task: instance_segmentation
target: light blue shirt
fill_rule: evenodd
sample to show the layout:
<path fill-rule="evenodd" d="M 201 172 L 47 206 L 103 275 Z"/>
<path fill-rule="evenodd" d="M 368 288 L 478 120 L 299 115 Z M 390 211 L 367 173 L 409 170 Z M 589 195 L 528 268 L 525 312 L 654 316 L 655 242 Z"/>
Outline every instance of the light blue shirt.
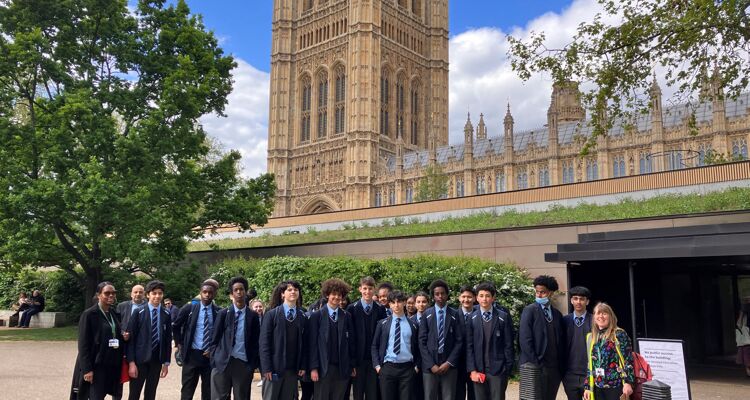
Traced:
<path fill-rule="evenodd" d="M 422 317 L 423 319 L 423 313 L 419 312 L 417 312 L 416 315 L 417 324 L 420 324 L 421 322 Z"/>
<path fill-rule="evenodd" d="M 373 302 L 368 303 L 362 299 L 359 299 L 360 303 L 364 311 L 365 309 L 366 311 L 366 307 L 369 306 L 369 312 L 372 312 L 373 308 Z"/>
<path fill-rule="evenodd" d="M 138 309 L 139 309 L 145 305 L 143 303 L 139 304 L 135 303 L 131 303 L 131 314 Z"/>
<path fill-rule="evenodd" d="M 234 345 L 231 354 L 231 356 L 246 362 L 248 361 L 247 359 L 245 345 L 245 319 L 247 314 L 250 310 L 246 307 L 240 310 L 233 304 L 235 314 L 235 318 L 239 311 L 243 311 L 242 312 L 237 322 L 237 331 L 235 332 Z M 231 328 L 234 329 L 234 324 Z"/>
<path fill-rule="evenodd" d="M 201 303 L 199 307 L 199 311 L 198 315 L 192 344 L 192 348 L 198 350 L 202 350 L 204 347 L 204 341 L 203 334 L 205 326 L 204 325 L 204 319 L 206 314 L 208 314 L 208 320 L 209 326 L 213 327 L 213 314 L 211 311 L 210 305 L 204 305 Z"/>
<path fill-rule="evenodd" d="M 412 331 L 405 315 L 401 316 L 400 328 L 401 332 L 400 352 L 397 356 L 393 350 L 395 335 L 395 331 L 397 318 L 394 313 L 389 334 L 388 345 L 387 347 L 384 361 L 387 362 L 399 363 L 412 362 L 413 358 L 411 346 L 411 341 Z"/>
<path fill-rule="evenodd" d="M 327 307 L 329 317 L 331 317 L 335 311 L 336 313 L 336 322 L 338 322 L 341 317 L 339 310 L 339 308 L 334 309 L 332 308 L 327 304 L 326 305 L 326 309 Z"/>
<path fill-rule="evenodd" d="M 157 311 L 157 326 L 159 326 L 159 329 L 157 329 L 157 334 L 159 339 L 159 343 L 161 343 L 161 332 L 160 323 L 161 315 L 160 310 L 161 306 L 155 307 L 149 302 L 148 305 L 149 316 L 153 315 L 153 310 L 156 309 Z M 152 327 L 149 327 L 149 331 L 151 331 Z"/>
<path fill-rule="evenodd" d="M 448 318 L 447 311 L 447 305 L 442 308 L 441 308 L 436 305 L 434 306 L 435 310 L 435 316 L 437 320 L 438 325 L 441 321 L 439 311 L 441 310 L 443 311 L 442 320 L 443 326 L 443 330 L 445 327 L 445 323 L 447 316 Z M 440 328 L 440 326 L 438 326 L 438 331 Z"/>
<path fill-rule="evenodd" d="M 494 309 L 494 307 L 490 307 L 489 309 L 484 309 L 480 307 L 479 309 L 480 313 L 480 317 L 484 318 L 485 312 L 489 312 L 490 313 L 490 317 L 492 317 Z"/>
<path fill-rule="evenodd" d="M 284 314 L 284 318 L 286 319 L 290 309 L 293 310 L 294 318 L 296 318 L 296 307 L 290 307 L 285 303 L 283 303 L 282 306 L 283 306 Z"/>

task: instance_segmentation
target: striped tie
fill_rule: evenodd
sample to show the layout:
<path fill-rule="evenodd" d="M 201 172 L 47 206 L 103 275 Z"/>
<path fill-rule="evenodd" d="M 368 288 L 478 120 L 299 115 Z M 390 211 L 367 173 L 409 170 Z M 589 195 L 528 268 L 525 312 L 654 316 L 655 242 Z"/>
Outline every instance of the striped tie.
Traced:
<path fill-rule="evenodd" d="M 543 306 L 543 311 L 545 318 L 547 322 L 551 322 L 553 318 L 552 319 L 552 315 L 548 305 L 547 306 Z"/>
<path fill-rule="evenodd" d="M 444 310 L 440 309 L 438 312 L 438 354 L 442 354 L 444 350 L 445 339 L 444 330 L 444 325 L 445 321 L 444 316 Z"/>
<path fill-rule="evenodd" d="M 202 309 L 204 310 L 203 331 L 203 346 L 202 350 L 205 350 L 208 346 L 209 342 L 211 338 L 211 328 L 212 328 L 210 323 L 209 316 L 210 311 L 207 306 Z"/>
<path fill-rule="evenodd" d="M 240 309 L 236 314 L 234 322 L 234 330 L 233 341 L 232 345 L 234 346 L 236 342 L 236 337 L 237 337 L 239 321 L 242 315 L 242 311 Z"/>
<path fill-rule="evenodd" d="M 393 348 L 394 352 L 396 355 L 400 354 L 401 348 L 401 325 L 400 327 L 401 318 L 397 318 L 396 321 L 394 339 L 394 343 Z"/>
<path fill-rule="evenodd" d="M 290 308 L 287 315 L 287 320 L 291 322 L 295 319 L 294 310 Z"/>
<path fill-rule="evenodd" d="M 576 315 L 575 320 L 575 325 L 578 327 L 582 326 L 583 322 L 583 317 L 577 317 Z"/>
<path fill-rule="evenodd" d="M 483 313 L 483 318 L 485 322 L 489 322 L 491 318 L 491 313 L 488 311 L 487 311 Z"/>
<path fill-rule="evenodd" d="M 152 346 L 152 351 L 156 353 L 159 349 L 159 335 L 158 312 L 158 308 L 153 308 L 151 315 L 151 324 Z"/>

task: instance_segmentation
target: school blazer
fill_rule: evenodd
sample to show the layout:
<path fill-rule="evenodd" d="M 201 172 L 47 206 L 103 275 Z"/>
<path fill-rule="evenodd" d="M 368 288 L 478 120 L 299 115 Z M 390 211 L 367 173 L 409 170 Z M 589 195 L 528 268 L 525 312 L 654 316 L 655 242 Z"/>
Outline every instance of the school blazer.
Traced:
<path fill-rule="evenodd" d="M 321 379 L 327 375 L 329 365 L 328 342 L 330 336 L 329 327 L 330 329 L 328 308 L 324 304 L 321 309 L 312 313 L 308 322 L 309 334 L 304 335 L 308 337 L 308 369 L 311 371 L 317 369 Z M 356 364 L 354 356 L 356 351 L 354 333 L 354 325 L 350 314 L 340 307 L 338 310 L 338 342 L 339 355 L 338 366 L 343 377 L 349 377 Z"/>
<path fill-rule="evenodd" d="M 158 357 L 159 362 L 163 364 L 171 361 L 171 343 L 173 338 L 171 321 L 171 317 L 164 307 L 160 307 L 160 349 L 159 354 L 152 354 L 151 341 L 151 314 L 147 304 L 133 312 L 129 322 L 127 331 L 130 332 L 130 338 L 126 346 L 126 358 L 128 362 L 134 362 L 137 364 L 142 364 L 150 362 L 153 357 Z"/>
<path fill-rule="evenodd" d="M 371 348 L 371 354 L 373 367 L 383 366 L 385 357 L 387 350 L 390 332 L 394 317 L 390 316 L 378 323 Z M 417 326 L 411 318 L 405 317 L 411 328 L 411 336 L 410 347 L 413 358 L 414 366 L 421 366 L 418 338 L 419 331 Z"/>
<path fill-rule="evenodd" d="M 193 341 L 196 333 L 197 321 L 200 314 L 200 310 L 203 306 L 202 303 L 191 304 L 183 305 L 173 323 L 173 331 L 175 344 L 182 347 L 182 354 L 184 362 L 187 362 L 190 356 Z M 208 311 L 212 313 L 212 320 L 215 327 L 217 320 L 217 315 L 220 309 L 217 305 L 211 304 Z M 205 343 L 206 346 L 210 346 L 210 342 L 212 338 L 208 338 L 209 343 Z"/>
<path fill-rule="evenodd" d="M 562 374 L 564 368 L 565 354 L 562 319 L 562 315 L 558 310 L 551 306 L 553 317 L 553 323 L 556 333 L 555 338 L 548 338 L 547 335 L 546 321 L 540 305 L 536 303 L 532 303 L 524 308 L 522 312 L 519 331 L 520 365 L 530 363 L 541 366 L 547 347 L 549 340 L 555 340 L 557 345 L 558 353 L 559 368 Z"/>
<path fill-rule="evenodd" d="M 386 312 L 384 307 L 375 301 L 370 312 L 372 317 L 370 324 L 366 324 L 366 314 L 360 300 L 347 306 L 347 311 L 352 317 L 354 326 L 355 348 L 354 358 L 358 366 L 370 361 L 370 348 L 372 343 L 372 339 L 378 322 L 386 317 Z"/>
<path fill-rule="evenodd" d="M 434 306 L 427 309 L 423 315 L 418 330 L 419 347 L 422 364 L 422 370 L 426 373 L 431 373 L 430 368 L 435 365 L 440 366 L 438 350 L 439 345 L 438 336 L 438 316 Z M 464 330 L 457 311 L 449 307 L 446 307 L 444 334 L 445 333 L 444 352 L 447 356 L 446 360 L 454 367 L 458 366 L 461 352 L 464 351 Z"/>
<path fill-rule="evenodd" d="M 262 374 L 270 372 L 282 375 L 286 369 L 293 369 L 297 371 L 306 369 L 306 356 L 307 352 L 303 351 L 308 319 L 299 307 L 296 308 L 296 316 L 293 323 L 297 329 L 301 329 L 302 333 L 299 337 L 297 343 L 297 349 L 286 349 L 286 317 L 283 306 L 278 306 L 265 313 L 261 327 L 259 343 L 260 370 Z M 287 351 L 294 351 L 297 355 L 297 365 L 291 366 L 286 366 L 286 357 Z"/>
<path fill-rule="evenodd" d="M 121 325 L 124 329 L 127 329 L 129 325 L 130 317 L 136 311 L 132 311 L 132 304 L 133 304 L 132 300 L 128 300 L 120 303 L 116 306 L 116 312 L 120 315 Z M 146 303 L 142 303 L 139 307 L 147 307 Z"/>
<path fill-rule="evenodd" d="M 512 371 L 515 359 L 514 346 L 514 333 L 512 319 L 507 313 L 495 308 L 492 314 L 492 337 L 489 342 L 488 354 L 489 366 L 484 365 L 485 361 L 483 349 L 484 338 L 483 319 L 481 309 L 473 312 L 467 325 L 466 340 L 466 366 L 467 372 L 475 371 L 484 372 L 494 376 L 509 375 Z"/>
<path fill-rule="evenodd" d="M 218 312 L 211 343 L 209 350 L 211 354 L 211 366 L 221 372 L 225 370 L 229 362 L 231 355 L 233 346 L 235 313 L 233 304 L 228 307 Z M 258 364 L 258 349 L 260 326 L 259 315 L 246 306 L 243 310 L 245 314 L 245 351 L 248 361 L 244 363 L 248 373 L 252 373 Z"/>

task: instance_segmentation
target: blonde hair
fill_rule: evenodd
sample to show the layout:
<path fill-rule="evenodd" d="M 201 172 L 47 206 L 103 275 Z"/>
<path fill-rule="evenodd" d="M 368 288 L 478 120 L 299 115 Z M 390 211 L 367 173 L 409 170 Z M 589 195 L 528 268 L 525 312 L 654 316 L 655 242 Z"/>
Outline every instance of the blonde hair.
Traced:
<path fill-rule="evenodd" d="M 609 314 L 609 326 L 602 330 L 600 330 L 595 322 L 591 324 L 592 330 L 592 335 L 593 343 L 597 343 L 601 339 L 610 340 L 614 342 L 616 339 L 616 333 L 619 328 L 617 326 L 617 318 L 611 306 L 604 302 L 600 302 L 594 307 L 593 311 L 594 319 L 597 313 Z"/>

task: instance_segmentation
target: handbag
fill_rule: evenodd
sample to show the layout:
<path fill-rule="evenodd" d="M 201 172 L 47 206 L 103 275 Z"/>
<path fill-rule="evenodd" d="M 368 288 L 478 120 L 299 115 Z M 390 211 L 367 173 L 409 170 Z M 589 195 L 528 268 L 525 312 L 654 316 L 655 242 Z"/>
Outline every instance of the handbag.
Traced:
<path fill-rule="evenodd" d="M 126 358 L 123 357 L 122 362 L 120 378 L 119 380 L 122 385 L 130 380 L 129 371 L 129 365 L 126 359 Z"/>

